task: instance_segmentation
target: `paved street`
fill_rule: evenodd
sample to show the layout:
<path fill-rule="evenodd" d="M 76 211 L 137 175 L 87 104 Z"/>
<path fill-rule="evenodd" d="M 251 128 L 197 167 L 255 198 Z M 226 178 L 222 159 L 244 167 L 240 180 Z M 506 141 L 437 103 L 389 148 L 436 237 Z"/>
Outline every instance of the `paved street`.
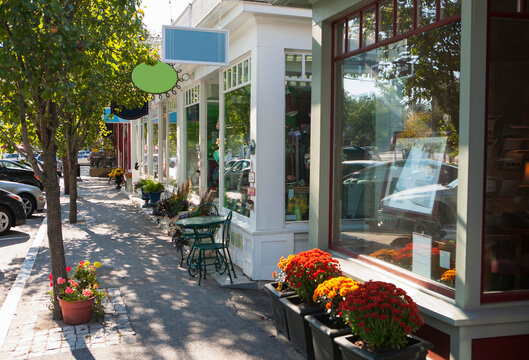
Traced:
<path fill-rule="evenodd" d="M 197 287 L 197 279 L 190 277 L 185 268 L 179 267 L 179 258 L 168 236 L 139 210 L 132 206 L 129 199 L 104 180 L 84 177 L 80 184 L 79 223 L 74 225 L 63 222 L 63 232 L 67 264 L 72 266 L 81 260 L 99 261 L 103 264 L 99 271 L 101 284 L 111 293 L 111 302 L 107 304 L 105 320 L 99 323 L 93 321 L 88 326 L 68 327 L 63 322 L 51 320 L 51 312 L 47 309 L 49 284 L 49 252 L 46 237 L 43 241 L 17 307 L 3 346 L 0 350 L 0 358 L 107 359 L 135 358 L 156 359 L 302 359 L 284 337 L 277 337 L 271 317 L 271 310 L 265 293 L 259 289 L 223 289 L 210 276 Z M 63 218 L 68 219 L 68 197 L 62 196 Z M 35 226 L 28 233 L 31 238 L 37 230 Z M 27 239 L 26 251 L 32 241 Z"/>

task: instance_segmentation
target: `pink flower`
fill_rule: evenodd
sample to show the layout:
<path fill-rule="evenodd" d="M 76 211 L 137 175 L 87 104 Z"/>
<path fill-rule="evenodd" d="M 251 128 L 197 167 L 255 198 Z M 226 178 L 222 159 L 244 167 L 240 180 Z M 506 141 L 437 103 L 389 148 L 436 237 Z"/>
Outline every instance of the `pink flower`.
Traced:
<path fill-rule="evenodd" d="M 79 264 L 81 267 L 84 265 L 84 261 L 80 261 Z"/>
<path fill-rule="evenodd" d="M 84 296 L 88 297 L 92 295 L 92 293 L 90 289 L 84 289 L 83 292 L 82 292 Z"/>
<path fill-rule="evenodd" d="M 50 281 L 50 287 L 53 287 L 53 283 L 54 282 Z"/>
<path fill-rule="evenodd" d="M 74 292 L 74 291 L 71 287 L 67 287 L 65 290 L 65 293 L 68 294 L 73 294 Z"/>
<path fill-rule="evenodd" d="M 64 284 L 66 281 L 64 278 L 60 277 L 58 277 L 57 282 L 59 284 Z"/>
<path fill-rule="evenodd" d="M 79 286 L 79 284 L 73 280 L 70 279 L 68 282 L 70 283 L 70 285 L 74 287 Z"/>
<path fill-rule="evenodd" d="M 71 267 L 66 267 L 66 271 L 68 272 L 71 271 Z"/>

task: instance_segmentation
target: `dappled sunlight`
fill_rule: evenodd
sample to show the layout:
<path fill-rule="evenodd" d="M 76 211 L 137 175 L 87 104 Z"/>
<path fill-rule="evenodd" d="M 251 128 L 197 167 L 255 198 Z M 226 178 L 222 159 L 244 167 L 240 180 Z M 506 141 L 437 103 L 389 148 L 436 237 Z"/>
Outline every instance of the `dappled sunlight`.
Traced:
<path fill-rule="evenodd" d="M 87 218 L 86 222 L 77 226 L 68 226 L 65 232 L 65 247 L 66 261 L 69 266 L 84 260 L 101 262 L 102 266 L 98 271 L 102 288 L 120 288 L 133 329 L 137 332 L 138 345 L 149 347 L 151 358 L 169 359 L 180 358 L 202 358 L 214 352 L 233 354 L 233 358 L 265 358 L 256 354 L 269 354 L 269 358 L 302 359 L 284 339 L 277 338 L 267 297 L 262 290 L 242 290 L 221 288 L 209 274 L 199 287 L 198 279 L 190 276 L 185 265 L 180 267 L 180 255 L 173 246 L 170 238 L 144 214 L 137 210 L 123 194 L 116 191 L 104 180 L 83 180 L 79 187 L 79 218 Z M 49 251 L 44 247 L 35 266 L 39 275 L 31 278 L 39 283 L 39 290 L 34 295 L 43 294 L 49 289 Z M 63 212 L 68 209 L 67 200 L 63 205 Z"/>

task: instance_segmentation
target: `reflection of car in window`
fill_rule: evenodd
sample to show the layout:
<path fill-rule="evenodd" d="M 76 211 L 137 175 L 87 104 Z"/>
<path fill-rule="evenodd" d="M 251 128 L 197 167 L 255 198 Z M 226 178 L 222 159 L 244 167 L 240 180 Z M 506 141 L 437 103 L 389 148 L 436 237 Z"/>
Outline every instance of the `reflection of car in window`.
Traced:
<path fill-rule="evenodd" d="M 251 163 L 249 159 L 241 159 L 236 161 L 225 173 L 225 186 L 226 190 L 236 189 L 240 186 L 249 186 L 248 176 L 250 169 L 250 165 Z"/>
<path fill-rule="evenodd" d="M 347 146 L 342 148 L 342 160 L 346 161 L 351 160 L 375 160 L 380 161 L 380 157 L 375 152 L 364 147 L 358 146 Z"/>
<path fill-rule="evenodd" d="M 382 199 L 399 192 L 425 186 L 448 184 L 457 178 L 457 167 L 428 159 L 414 160 L 405 159 L 394 162 L 383 162 L 366 168 L 343 178 L 343 198 L 342 217 L 352 219 L 375 218 Z"/>

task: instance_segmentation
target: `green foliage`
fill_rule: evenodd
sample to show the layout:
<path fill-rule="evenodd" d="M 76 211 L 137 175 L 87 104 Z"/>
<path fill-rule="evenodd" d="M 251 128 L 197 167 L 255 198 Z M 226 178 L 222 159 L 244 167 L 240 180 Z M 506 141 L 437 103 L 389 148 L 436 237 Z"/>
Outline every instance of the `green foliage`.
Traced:
<path fill-rule="evenodd" d="M 147 193 L 153 193 L 163 191 L 165 187 L 164 186 L 162 183 L 156 180 L 152 180 L 150 179 L 145 181 L 148 182 L 142 187 L 144 192 Z"/>
<path fill-rule="evenodd" d="M 143 188 L 148 182 L 148 180 L 146 179 L 139 179 L 134 185 L 134 189 L 137 190 Z"/>

